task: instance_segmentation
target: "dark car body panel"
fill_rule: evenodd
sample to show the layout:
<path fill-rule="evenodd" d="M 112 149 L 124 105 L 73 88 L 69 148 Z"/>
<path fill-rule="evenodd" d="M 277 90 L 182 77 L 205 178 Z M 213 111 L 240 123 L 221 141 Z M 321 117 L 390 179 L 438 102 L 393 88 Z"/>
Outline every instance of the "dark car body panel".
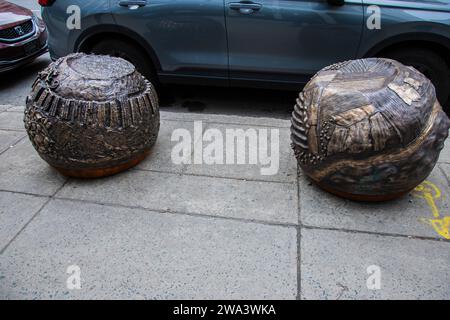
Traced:
<path fill-rule="evenodd" d="M 47 33 L 44 23 L 33 15 L 31 11 L 22 7 L 10 3 L 6 1 L 0 0 L 0 31 L 5 30 L 12 30 L 17 27 L 22 26 L 27 23 L 32 25 L 32 29 L 22 35 L 18 34 L 11 38 L 6 39 L 0 38 L 0 72 L 7 72 L 30 62 L 47 51 Z"/>
<path fill-rule="evenodd" d="M 336 8 L 323 1 L 308 1 L 286 0 L 275 1 L 267 0 L 258 1 L 262 6 L 257 14 L 243 15 L 229 7 L 235 0 L 226 0 L 225 10 L 229 44 L 229 66 L 231 79 L 261 79 L 266 80 L 303 82 L 302 75 L 311 74 L 326 65 L 356 57 L 362 30 L 363 10 L 361 1 L 348 2 L 346 6 Z"/>
<path fill-rule="evenodd" d="M 450 1 L 397 1 L 375 0 L 364 0 L 365 9 L 372 5 L 376 5 L 380 7 L 382 11 L 382 27 L 378 30 L 371 30 L 364 28 L 358 55 L 360 57 L 370 56 L 393 44 L 398 44 L 402 42 L 415 41 L 423 41 L 438 44 L 450 49 Z M 364 9 L 365 19 L 367 19 L 367 10 Z"/>
<path fill-rule="evenodd" d="M 137 33 L 151 44 L 158 57 L 164 73 L 169 74 L 182 73 L 180 74 L 214 77 L 228 77 L 227 39 L 224 15 L 223 0 L 188 0 L 178 1 L 156 0 L 149 1 L 147 5 L 137 10 L 131 10 L 118 4 L 119 0 L 111 0 L 111 12 L 117 25 L 126 26 Z"/>
<path fill-rule="evenodd" d="M 102 34 L 130 39 L 145 50 L 154 64 L 161 82 L 176 83 L 193 83 L 261 87 L 277 87 L 296 88 L 310 79 L 311 75 L 323 67 L 339 61 L 375 55 L 394 43 L 405 41 L 427 41 L 450 49 L 450 0 L 401 1 L 379 0 L 346 0 L 344 6 L 332 6 L 325 0 L 253 0 L 262 7 L 251 14 L 243 14 L 231 8 L 235 0 L 148 0 L 145 5 L 134 10 L 120 5 L 120 0 L 87 1 L 75 0 L 57 0 L 52 6 L 43 8 L 43 17 L 48 26 L 50 51 L 53 60 L 75 51 L 88 50 L 93 38 L 100 41 Z M 81 9 L 81 30 L 67 30 L 65 23 L 67 6 L 77 4 Z M 382 9 L 380 30 L 371 30 L 365 26 L 370 5 L 376 5 Z"/>

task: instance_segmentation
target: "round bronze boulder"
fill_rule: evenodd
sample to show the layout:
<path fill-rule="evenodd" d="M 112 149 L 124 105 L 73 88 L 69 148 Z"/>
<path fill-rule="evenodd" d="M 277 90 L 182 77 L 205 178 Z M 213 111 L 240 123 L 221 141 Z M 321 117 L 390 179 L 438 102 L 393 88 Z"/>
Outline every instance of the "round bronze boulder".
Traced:
<path fill-rule="evenodd" d="M 405 66 L 393 60 L 372 58 L 340 63 L 324 68 L 315 75 L 300 94 L 292 114 L 291 139 L 295 154 L 300 166 L 309 177 L 322 188 L 337 195 L 355 200 L 368 201 L 378 201 L 389 200 L 406 194 L 423 181 L 433 170 L 448 134 L 450 122 L 436 98 L 434 87 L 429 80 L 414 68 Z"/>
<path fill-rule="evenodd" d="M 32 87 L 32 91 L 27 98 L 24 121 L 30 140 L 41 157 L 64 175 L 83 178 L 91 178 L 112 175 L 135 165 L 145 158 L 156 141 L 160 123 L 159 108 L 157 95 L 152 85 L 138 73 L 132 64 L 122 59 L 106 56 L 88 55 L 77 53 L 60 59 L 41 72 Z"/>

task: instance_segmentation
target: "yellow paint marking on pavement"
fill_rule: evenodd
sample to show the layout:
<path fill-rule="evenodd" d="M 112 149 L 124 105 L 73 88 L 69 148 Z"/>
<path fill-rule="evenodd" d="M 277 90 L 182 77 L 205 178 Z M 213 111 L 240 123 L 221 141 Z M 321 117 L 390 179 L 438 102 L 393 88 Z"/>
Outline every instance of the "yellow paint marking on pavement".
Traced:
<path fill-rule="evenodd" d="M 441 197 L 441 192 L 439 188 L 435 185 L 432 183 L 428 181 L 424 181 L 423 183 L 418 186 L 414 189 L 415 193 L 414 194 L 416 197 L 423 198 L 426 200 L 432 211 L 433 215 L 436 219 L 440 217 L 439 211 L 436 205 L 435 200 L 436 199 L 440 199 Z"/>
<path fill-rule="evenodd" d="M 441 191 L 436 185 L 429 181 L 425 181 L 415 188 L 413 194 L 416 197 L 425 199 L 431 210 L 434 219 L 422 218 L 419 220 L 432 226 L 437 233 L 444 238 L 450 240 L 450 216 L 445 217 L 441 217 L 439 210 L 436 204 L 435 200 L 440 199 L 442 195 Z"/>
<path fill-rule="evenodd" d="M 449 218 L 448 216 L 441 219 L 430 219 L 427 221 L 424 221 L 428 223 L 435 229 L 437 233 L 446 239 L 450 240 L 450 216 Z"/>

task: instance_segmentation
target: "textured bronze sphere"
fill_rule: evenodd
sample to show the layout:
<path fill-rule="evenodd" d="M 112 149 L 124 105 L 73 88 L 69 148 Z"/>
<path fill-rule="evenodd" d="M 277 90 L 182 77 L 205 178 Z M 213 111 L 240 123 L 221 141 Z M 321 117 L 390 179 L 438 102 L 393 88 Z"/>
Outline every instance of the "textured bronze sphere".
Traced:
<path fill-rule="evenodd" d="M 371 58 L 340 63 L 324 68 L 315 75 L 300 94 L 292 116 L 291 137 L 293 146 L 299 165 L 307 175 L 322 188 L 332 193 L 355 200 L 370 201 L 379 201 L 392 199 L 408 193 L 424 180 L 434 168 L 448 134 L 450 122 L 436 98 L 434 87 L 428 79 L 414 68 L 405 66 L 394 60 Z"/>
<path fill-rule="evenodd" d="M 123 59 L 106 56 L 87 55 L 78 53 L 60 59 L 41 72 L 32 87 L 32 91 L 27 98 L 24 121 L 31 142 L 42 158 L 64 175 L 85 178 L 99 177 L 114 174 L 131 167 L 143 160 L 157 139 L 160 122 L 158 99 L 153 86 L 142 76 L 138 73 L 133 65 Z"/>

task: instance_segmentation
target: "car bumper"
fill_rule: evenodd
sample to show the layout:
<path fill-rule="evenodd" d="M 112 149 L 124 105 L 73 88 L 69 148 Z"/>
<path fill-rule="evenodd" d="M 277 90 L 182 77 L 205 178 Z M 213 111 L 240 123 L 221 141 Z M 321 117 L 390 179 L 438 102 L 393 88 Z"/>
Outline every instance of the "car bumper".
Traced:
<path fill-rule="evenodd" d="M 38 57 L 47 52 L 48 52 L 48 46 L 46 43 L 44 46 L 40 48 L 36 51 L 28 55 L 18 59 L 9 61 L 0 61 L 0 73 L 6 72 L 17 68 L 31 62 Z"/>
<path fill-rule="evenodd" d="M 0 73 L 6 72 L 27 64 L 48 51 L 48 37 L 47 30 L 42 26 L 36 25 L 34 35 L 22 41 L 16 42 L 6 42 L 4 41 L 0 42 Z"/>

